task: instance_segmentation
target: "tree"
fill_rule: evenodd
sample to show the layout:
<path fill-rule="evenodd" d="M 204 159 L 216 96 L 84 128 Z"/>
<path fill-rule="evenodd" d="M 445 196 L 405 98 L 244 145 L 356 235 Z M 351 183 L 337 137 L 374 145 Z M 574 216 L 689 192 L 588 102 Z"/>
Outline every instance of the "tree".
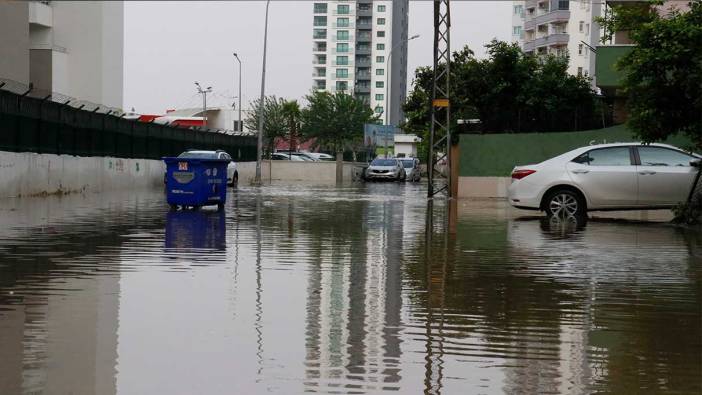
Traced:
<path fill-rule="evenodd" d="M 288 131 L 290 155 L 292 156 L 292 151 L 294 151 L 296 146 L 300 124 L 301 112 L 299 104 L 296 100 L 285 100 L 282 106 L 282 112 L 284 117 L 287 121 L 287 125 Z"/>
<path fill-rule="evenodd" d="M 545 56 L 541 58 L 525 55 L 517 45 L 494 40 L 487 44 L 488 59 L 478 59 L 468 47 L 452 54 L 451 75 L 451 112 L 454 119 L 480 118 L 485 132 L 542 132 L 575 130 L 593 127 L 595 118 L 595 100 L 588 78 L 568 75 L 568 57 Z M 431 95 L 432 71 L 431 67 L 419 67 L 416 72 L 413 87 L 404 106 L 407 121 L 403 126 L 403 130 L 423 136 L 423 143 L 419 147 L 421 154 L 426 154 L 430 116 L 429 104 Z"/>
<path fill-rule="evenodd" d="M 635 46 L 617 62 L 616 67 L 624 74 L 622 88 L 626 95 L 629 115 L 628 126 L 644 143 L 664 140 L 673 135 L 682 134 L 689 137 L 696 149 L 702 149 L 702 0 L 693 0 L 688 3 L 690 10 L 683 12 L 669 7 L 660 1 L 634 6 L 619 6 L 614 8 L 611 17 L 599 21 L 609 33 L 603 38 L 603 42 L 609 40 L 614 32 L 627 31 Z M 690 224 L 702 222 L 702 187 L 696 185 L 690 201 L 675 208 L 676 221 Z"/>
<path fill-rule="evenodd" d="M 302 135 L 308 139 L 315 139 L 318 146 L 323 146 L 333 150 L 336 154 L 337 166 L 337 180 L 341 180 L 341 174 L 344 149 L 354 143 L 362 140 L 364 124 L 376 122 L 377 118 L 370 107 L 366 103 L 340 91 L 334 94 L 327 92 L 315 91 L 305 97 L 309 105 L 301 111 Z"/>
<path fill-rule="evenodd" d="M 629 114 L 628 125 L 632 132 L 646 142 L 661 141 L 672 135 L 683 134 L 690 138 L 697 149 L 702 147 L 702 1 L 694 0 L 689 3 L 689 11 L 670 10 L 663 2 L 644 3 L 637 6 L 627 5 L 614 7 L 611 17 L 599 20 L 608 33 L 603 39 L 606 43 L 616 31 L 628 31 L 629 37 L 636 45 L 616 63 L 616 67 L 623 73 L 622 88 L 627 98 L 627 107 Z"/>
<path fill-rule="evenodd" d="M 273 153 L 275 139 L 278 137 L 284 137 L 288 135 L 289 127 L 289 121 L 286 117 L 283 108 L 286 101 L 282 98 L 277 98 L 274 96 L 266 96 L 264 102 L 264 116 L 263 135 L 264 147 L 268 154 Z M 258 126 L 260 109 L 260 99 L 257 99 L 250 103 L 252 110 L 245 119 L 245 124 L 248 129 L 253 130 L 258 130 Z"/>

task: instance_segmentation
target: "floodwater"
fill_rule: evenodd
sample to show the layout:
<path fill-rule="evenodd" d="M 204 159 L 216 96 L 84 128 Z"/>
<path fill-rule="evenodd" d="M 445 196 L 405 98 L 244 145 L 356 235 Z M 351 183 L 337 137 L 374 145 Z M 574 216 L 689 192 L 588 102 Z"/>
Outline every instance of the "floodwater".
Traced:
<path fill-rule="evenodd" d="M 428 222 L 424 185 L 371 184 L 345 187 L 277 186 L 239 188 L 224 212 L 168 212 L 162 191 L 3 200 L 0 205 L 0 394 L 35 393 L 58 394 L 221 394 L 294 393 L 511 394 L 669 393 L 696 394 L 702 393 L 702 235 L 662 223 L 596 219 L 585 222 L 550 222 L 531 213 L 514 211 L 499 201 L 460 202 L 450 210 L 438 200 Z"/>

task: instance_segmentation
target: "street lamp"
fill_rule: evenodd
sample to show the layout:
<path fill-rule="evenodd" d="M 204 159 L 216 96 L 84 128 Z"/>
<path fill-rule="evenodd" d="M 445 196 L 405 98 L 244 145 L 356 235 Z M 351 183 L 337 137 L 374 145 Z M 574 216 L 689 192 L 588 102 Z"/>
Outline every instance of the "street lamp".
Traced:
<path fill-rule="evenodd" d="M 200 82 L 195 81 L 195 84 L 197 88 L 198 92 L 198 93 L 203 95 L 203 112 L 204 126 L 207 127 L 206 99 L 207 93 L 211 93 L 212 91 L 212 87 L 207 87 L 204 91 L 199 83 Z"/>
<path fill-rule="evenodd" d="M 266 55 L 267 45 L 267 41 L 268 19 L 270 0 L 266 0 L 265 22 L 264 27 L 264 43 L 263 50 L 262 73 L 261 92 L 259 106 L 258 138 L 257 147 L 257 158 L 255 178 L 254 182 L 258 185 L 261 185 L 261 171 L 262 149 L 262 139 L 264 120 L 264 110 L 265 88 Z"/>
<path fill-rule="evenodd" d="M 241 102 L 242 98 L 241 89 L 241 82 L 242 68 L 241 61 L 237 54 L 238 53 L 233 53 L 233 55 L 238 62 L 239 64 L 239 85 L 238 106 L 238 120 L 237 129 L 238 133 L 243 131 L 241 115 Z"/>
<path fill-rule="evenodd" d="M 392 51 L 399 46 L 403 44 L 412 40 L 421 37 L 417 34 L 410 37 L 406 40 L 399 43 L 392 47 L 388 54 L 388 58 L 386 62 L 386 84 L 385 107 L 385 125 L 390 124 L 390 99 L 389 90 L 391 83 L 391 59 Z"/>

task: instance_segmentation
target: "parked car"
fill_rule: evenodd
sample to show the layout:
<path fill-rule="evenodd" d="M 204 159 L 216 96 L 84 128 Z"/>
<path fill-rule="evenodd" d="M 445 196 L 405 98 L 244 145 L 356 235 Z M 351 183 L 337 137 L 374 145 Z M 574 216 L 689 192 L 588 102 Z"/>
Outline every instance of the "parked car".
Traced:
<path fill-rule="evenodd" d="M 395 158 L 376 158 L 371 162 L 366 171 L 365 176 L 366 180 L 393 180 L 398 181 L 406 179 L 406 173 L 400 161 Z"/>
<path fill-rule="evenodd" d="M 301 157 L 296 155 L 292 155 L 292 156 L 287 153 L 276 152 L 272 154 L 271 155 L 271 159 L 274 160 L 287 160 L 291 161 L 302 162 L 307 161 Z"/>
<path fill-rule="evenodd" d="M 325 153 L 313 152 L 307 152 L 305 153 L 311 156 L 312 156 L 321 161 L 333 161 L 335 160 L 334 156 Z"/>
<path fill-rule="evenodd" d="M 399 159 L 403 166 L 406 173 L 406 180 L 416 182 L 420 181 L 421 175 L 419 165 L 419 160 L 416 158 L 403 158 Z"/>
<path fill-rule="evenodd" d="M 515 167 L 512 173 L 512 183 L 508 189 L 509 203 L 518 208 L 540 210 L 544 211 L 550 216 L 575 216 L 583 214 L 587 211 L 604 210 L 647 209 L 669 208 L 687 199 L 698 171 L 701 155 L 689 154 L 678 148 L 662 144 L 617 143 L 596 145 L 579 148 L 538 164 Z"/>
<path fill-rule="evenodd" d="M 204 159 L 222 159 L 229 160 L 229 163 L 227 167 L 227 184 L 232 187 L 238 183 L 238 172 L 236 164 L 228 153 L 222 150 L 211 151 L 207 150 L 188 150 L 177 156 L 180 158 L 191 158 L 195 159 L 199 158 Z M 165 175 L 164 177 L 164 183 L 165 181 Z"/>

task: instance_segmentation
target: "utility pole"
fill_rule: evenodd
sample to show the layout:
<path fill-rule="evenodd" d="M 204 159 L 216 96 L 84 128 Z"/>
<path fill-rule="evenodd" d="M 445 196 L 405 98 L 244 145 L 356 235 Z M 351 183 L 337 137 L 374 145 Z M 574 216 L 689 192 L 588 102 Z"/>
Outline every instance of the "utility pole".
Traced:
<path fill-rule="evenodd" d="M 239 65 L 239 83 L 238 106 L 238 118 L 237 131 L 242 133 L 243 129 L 241 114 L 242 108 L 241 106 L 242 96 L 241 90 L 242 88 L 241 82 L 242 72 L 242 68 L 241 61 L 237 54 L 238 53 L 233 53 L 234 57 L 238 61 Z"/>
<path fill-rule="evenodd" d="M 449 0 L 434 0 L 434 41 L 433 72 L 431 114 L 429 153 L 427 161 L 428 173 L 428 197 L 430 198 L 445 190 L 448 197 L 452 198 L 451 183 L 451 163 L 450 102 L 450 34 L 450 7 Z M 446 180 L 444 185 L 435 186 L 435 179 L 437 175 Z M 444 161 L 443 172 L 436 167 Z"/>
<path fill-rule="evenodd" d="M 264 34 L 263 56 L 262 67 L 262 74 L 261 91 L 259 107 L 258 137 L 257 148 L 257 158 L 255 180 L 254 179 L 255 184 L 260 185 L 261 183 L 261 172 L 262 150 L 262 138 L 264 122 L 265 83 L 266 61 L 268 18 L 270 0 L 267 0 L 266 5 L 265 17 Z"/>
<path fill-rule="evenodd" d="M 207 88 L 203 90 L 200 84 L 196 80 L 195 84 L 197 88 L 198 92 L 198 93 L 203 95 L 203 111 L 202 111 L 204 122 L 204 126 L 207 127 L 207 114 L 206 99 L 207 93 L 211 93 L 212 91 L 212 87 L 207 87 Z"/>

